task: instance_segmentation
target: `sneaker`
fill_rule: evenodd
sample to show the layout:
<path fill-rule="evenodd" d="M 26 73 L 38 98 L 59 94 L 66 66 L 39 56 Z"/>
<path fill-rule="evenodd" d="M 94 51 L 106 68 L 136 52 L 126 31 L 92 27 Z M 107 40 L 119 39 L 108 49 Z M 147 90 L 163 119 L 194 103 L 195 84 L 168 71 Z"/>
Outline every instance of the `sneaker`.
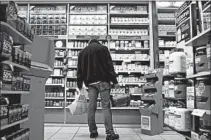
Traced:
<path fill-rule="evenodd" d="M 98 132 L 94 133 L 92 133 L 90 134 L 90 138 L 94 138 L 98 137 Z"/>
<path fill-rule="evenodd" d="M 117 134 L 110 134 L 112 135 L 107 135 L 106 140 L 118 140 L 119 139 L 119 135 Z"/>

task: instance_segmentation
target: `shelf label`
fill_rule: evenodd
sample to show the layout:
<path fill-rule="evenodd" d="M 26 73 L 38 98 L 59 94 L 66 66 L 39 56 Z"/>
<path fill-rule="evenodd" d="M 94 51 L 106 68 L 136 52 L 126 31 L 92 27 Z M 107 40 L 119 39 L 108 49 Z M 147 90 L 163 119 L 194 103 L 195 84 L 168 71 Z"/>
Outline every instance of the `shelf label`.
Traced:
<path fill-rule="evenodd" d="M 197 116 L 202 117 L 206 112 L 206 110 L 196 109 L 194 109 L 192 113 L 193 116 Z"/>
<path fill-rule="evenodd" d="M 141 129 L 147 130 L 151 130 L 151 120 L 150 116 L 145 116 L 141 115 Z"/>
<path fill-rule="evenodd" d="M 185 1 L 183 5 L 177 10 L 176 9 L 175 16 L 176 17 L 178 17 L 189 5 L 193 2 L 191 1 Z"/>
<path fill-rule="evenodd" d="M 177 28 L 177 43 L 178 43 L 184 40 L 187 41 L 191 39 L 191 31 L 190 26 L 191 22 L 190 24 L 190 19 L 187 20 L 178 27 Z"/>
<path fill-rule="evenodd" d="M 100 37 L 98 36 L 93 36 L 83 35 L 80 35 L 76 36 L 76 39 L 100 39 Z"/>
<path fill-rule="evenodd" d="M 176 26 L 180 25 L 182 23 L 189 18 L 190 18 L 190 8 L 188 8 L 180 14 L 176 19 Z"/>
<path fill-rule="evenodd" d="M 118 36 L 118 39 L 121 40 L 141 40 L 143 38 L 140 36 Z"/>

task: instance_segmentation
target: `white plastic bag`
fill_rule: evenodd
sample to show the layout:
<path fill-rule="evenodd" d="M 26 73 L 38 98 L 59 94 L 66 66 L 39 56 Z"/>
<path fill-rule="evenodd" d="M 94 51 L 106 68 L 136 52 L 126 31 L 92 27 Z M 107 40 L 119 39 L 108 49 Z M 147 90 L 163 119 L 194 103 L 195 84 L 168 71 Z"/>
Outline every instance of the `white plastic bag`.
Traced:
<path fill-rule="evenodd" d="M 82 115 L 86 113 L 87 113 L 88 107 L 87 99 L 86 98 L 85 93 L 86 89 L 82 88 L 83 89 L 79 91 L 79 95 L 77 96 L 76 97 L 76 98 L 68 107 L 70 111 L 71 114 L 74 115 Z"/>

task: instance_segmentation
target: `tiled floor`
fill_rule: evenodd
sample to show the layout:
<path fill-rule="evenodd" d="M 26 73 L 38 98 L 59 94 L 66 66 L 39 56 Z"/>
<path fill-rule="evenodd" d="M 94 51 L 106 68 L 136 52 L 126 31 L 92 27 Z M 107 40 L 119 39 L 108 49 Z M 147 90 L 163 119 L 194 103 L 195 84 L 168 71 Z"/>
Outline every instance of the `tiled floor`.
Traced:
<path fill-rule="evenodd" d="M 44 139 L 47 140 L 94 140 L 89 138 L 89 134 L 88 127 L 83 126 L 83 127 L 76 126 L 72 127 L 60 126 L 62 127 L 54 126 L 46 126 L 45 129 L 45 134 Z M 155 136 L 149 136 L 142 134 L 140 128 L 122 128 L 115 127 L 115 131 L 120 135 L 120 140 L 185 140 L 185 138 L 176 132 L 169 130 L 159 135 Z M 98 131 L 99 135 L 95 140 L 106 140 L 105 129 L 102 127 L 98 127 Z"/>

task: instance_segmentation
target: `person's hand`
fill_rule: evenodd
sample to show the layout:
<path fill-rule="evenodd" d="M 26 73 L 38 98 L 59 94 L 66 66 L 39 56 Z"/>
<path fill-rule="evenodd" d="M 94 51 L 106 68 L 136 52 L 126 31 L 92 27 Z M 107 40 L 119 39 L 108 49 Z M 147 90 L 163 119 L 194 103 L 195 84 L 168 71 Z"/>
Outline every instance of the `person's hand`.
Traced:
<path fill-rule="evenodd" d="M 115 89 L 119 89 L 120 87 L 120 85 L 118 83 L 114 85 Z"/>

